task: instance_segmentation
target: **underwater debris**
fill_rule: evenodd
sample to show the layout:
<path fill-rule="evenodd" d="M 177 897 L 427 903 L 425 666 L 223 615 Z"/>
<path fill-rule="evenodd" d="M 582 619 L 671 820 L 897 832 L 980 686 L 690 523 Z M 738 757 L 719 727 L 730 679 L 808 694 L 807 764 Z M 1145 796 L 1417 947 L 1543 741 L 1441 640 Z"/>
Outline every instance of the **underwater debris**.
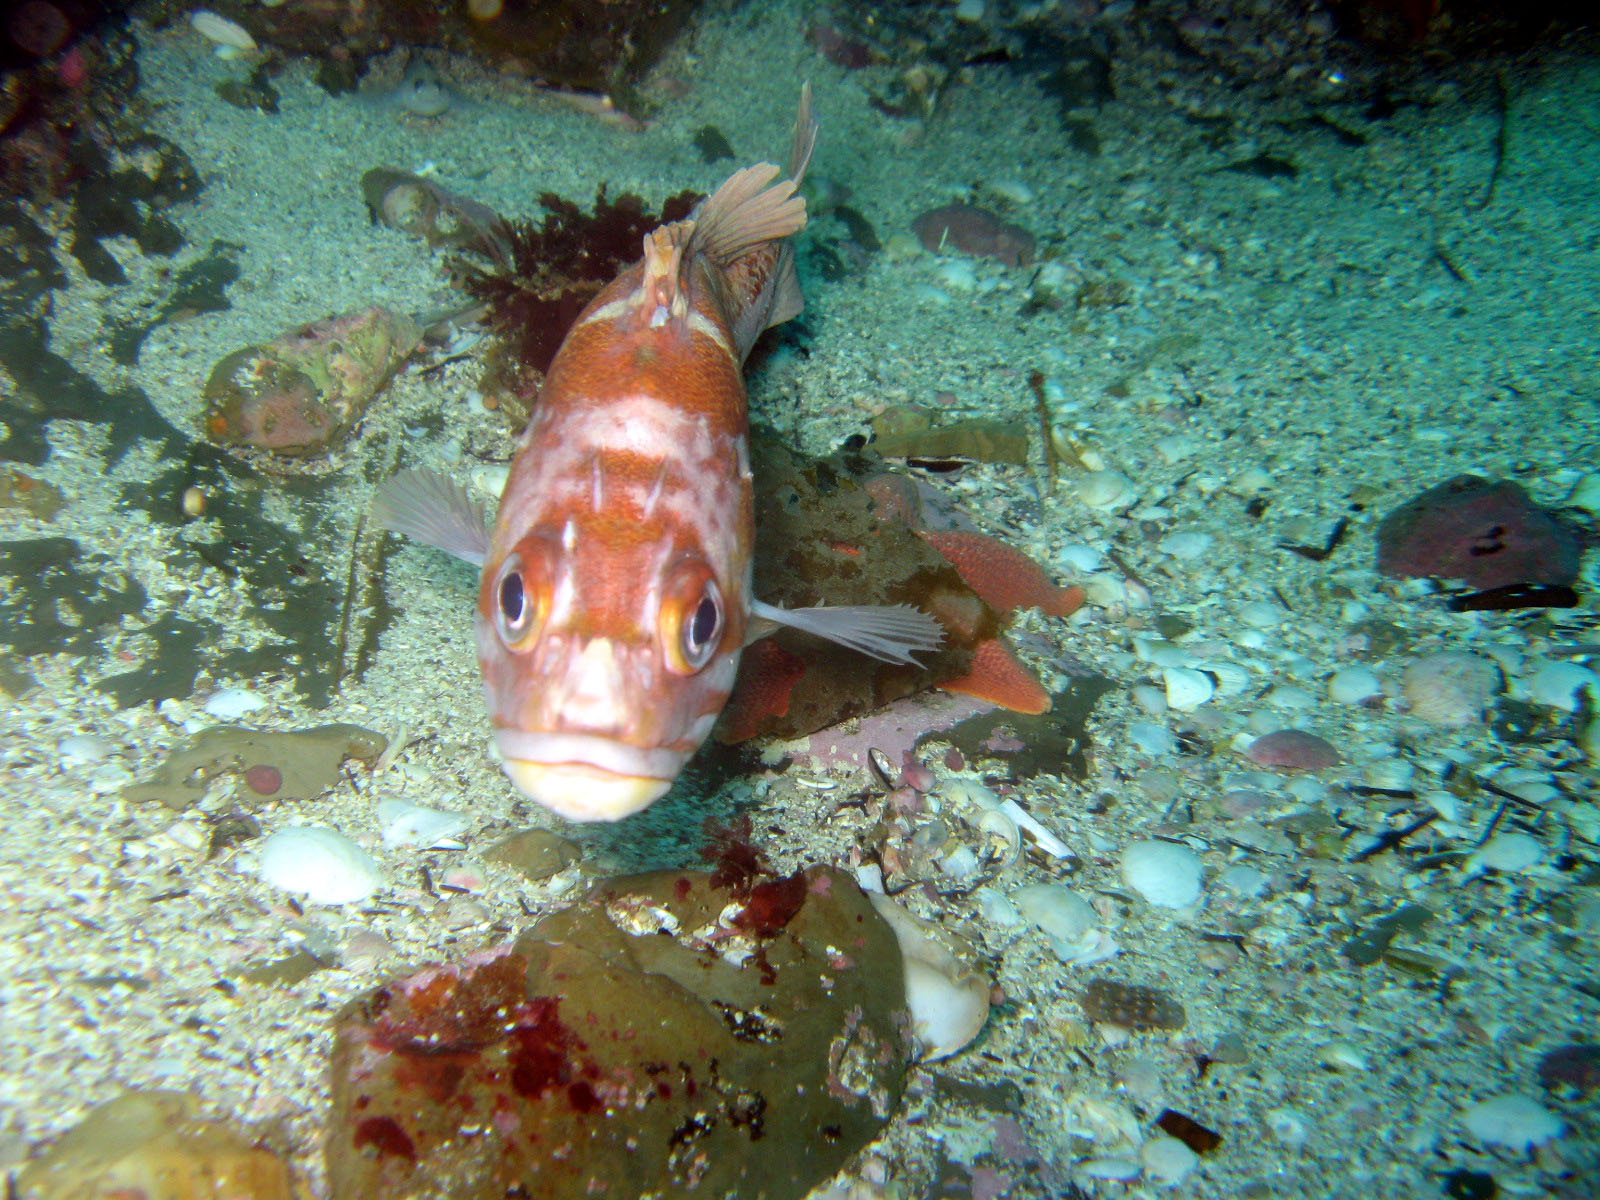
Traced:
<path fill-rule="evenodd" d="M 426 240 L 430 248 L 444 246 L 459 249 L 482 247 L 492 253 L 503 253 L 507 249 L 497 241 L 502 221 L 492 209 L 470 198 L 450 191 L 428 178 L 387 167 L 377 167 L 364 173 L 361 180 L 361 190 L 372 220 Z"/>
<path fill-rule="evenodd" d="M 1578 531 L 1555 512 L 1537 505 L 1518 483 L 1462 474 L 1434 487 L 1406 502 L 1383 519 L 1377 532 L 1377 570 L 1390 577 L 1428 577 L 1463 580 L 1472 588 L 1480 591 L 1520 584 L 1570 585 L 1576 580 L 1584 542 Z"/>
<path fill-rule="evenodd" d="M 387 384 L 421 339 L 421 330 L 410 318 L 377 305 L 300 327 L 267 343 L 245 347 L 226 356 L 214 368 L 203 391 L 208 404 L 203 424 L 207 438 L 219 445 L 250 448 L 290 457 L 301 457 L 330 449 L 353 428 L 377 393 Z M 270 467 L 271 457 L 260 461 Z"/>
<path fill-rule="evenodd" d="M 1027 426 L 1024 422 L 977 418 L 936 424 L 926 411 L 902 406 L 881 413 L 871 421 L 875 435 L 871 447 L 884 458 L 921 459 L 953 459 L 1027 466 L 1028 462 Z"/>
<path fill-rule="evenodd" d="M 667 871 L 609 880 L 572 907 L 543 918 L 514 941 L 381 987 L 347 1008 L 336 1023 L 328 1170 L 333 1200 L 401 1197 L 499 1200 L 520 1191 L 551 1197 L 633 1197 L 649 1192 L 801 1198 L 879 1133 L 898 1104 L 909 1058 L 902 959 L 894 934 L 847 873 L 815 866 L 797 875 L 798 903 L 780 926 L 751 933 L 730 921 L 746 907 L 700 872 Z"/>
<path fill-rule="evenodd" d="M 262 1145 L 262 1138 L 198 1116 L 199 1102 L 185 1093 L 163 1090 L 130 1091 L 93 1108 L 83 1120 L 60 1137 L 45 1155 L 26 1164 L 14 1179 L 18 1200 L 83 1200 L 100 1197 L 138 1197 L 142 1200 L 207 1200 L 224 1194 L 254 1200 L 292 1200 L 300 1194 L 283 1159 Z"/>
<path fill-rule="evenodd" d="M 319 795 L 342 779 L 342 762 L 352 757 L 371 767 L 387 747 L 385 736 L 355 724 L 336 723 L 295 731 L 274 731 L 225 726 L 205 728 L 172 753 L 152 777 L 123 789 L 123 797 L 132 803 L 159 803 L 175 811 L 184 811 L 204 797 L 214 779 L 225 774 L 238 774 L 243 785 L 236 798 L 249 809 L 270 801 L 307 800 Z"/>
<path fill-rule="evenodd" d="M 0 467 L 0 512 L 24 513 L 33 518 L 47 522 L 52 521 L 65 503 L 61 491 L 51 483 L 10 467 Z"/>
<path fill-rule="evenodd" d="M 701 196 L 688 190 L 665 201 L 658 215 L 648 211 L 639 197 L 629 194 L 609 202 L 601 184 L 591 214 L 584 214 L 577 205 L 549 192 L 539 198 L 547 213 L 540 222 L 529 219 L 503 222 L 471 248 L 494 264 L 487 269 L 462 258 L 452 259 L 449 268 L 460 288 L 487 307 L 483 321 L 497 335 L 498 343 L 488 356 L 483 389 L 496 397 L 514 426 L 524 423 L 545 373 L 577 315 L 621 270 L 638 260 L 643 237 L 661 224 L 685 218 Z"/>

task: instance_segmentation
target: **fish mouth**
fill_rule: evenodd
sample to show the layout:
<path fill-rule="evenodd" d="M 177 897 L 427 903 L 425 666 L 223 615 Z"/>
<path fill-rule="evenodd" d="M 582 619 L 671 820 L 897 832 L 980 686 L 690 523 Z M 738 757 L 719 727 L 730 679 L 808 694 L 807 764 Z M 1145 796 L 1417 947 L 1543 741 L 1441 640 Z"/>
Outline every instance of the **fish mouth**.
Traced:
<path fill-rule="evenodd" d="M 590 735 L 540 734 L 504 729 L 497 731 L 495 741 L 502 758 L 502 770 L 525 796 L 560 816 L 576 822 L 616 821 L 638 812 L 667 793 L 688 756 L 667 749 L 639 747 L 610 738 Z"/>

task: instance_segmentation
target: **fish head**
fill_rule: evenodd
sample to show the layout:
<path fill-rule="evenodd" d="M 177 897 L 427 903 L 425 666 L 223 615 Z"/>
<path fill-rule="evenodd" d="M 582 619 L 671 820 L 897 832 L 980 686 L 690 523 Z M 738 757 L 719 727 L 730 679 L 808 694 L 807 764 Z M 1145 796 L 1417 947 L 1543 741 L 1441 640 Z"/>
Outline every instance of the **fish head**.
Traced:
<path fill-rule="evenodd" d="M 502 769 L 522 793 L 560 816 L 577 821 L 618 820 L 641 810 L 667 792 L 689 758 L 702 745 L 731 693 L 745 635 L 749 589 L 748 555 L 718 563 L 691 541 L 659 538 L 645 524 L 631 528 L 600 513 L 565 520 L 560 529 L 534 528 L 486 563 L 480 588 L 475 637 Z"/>

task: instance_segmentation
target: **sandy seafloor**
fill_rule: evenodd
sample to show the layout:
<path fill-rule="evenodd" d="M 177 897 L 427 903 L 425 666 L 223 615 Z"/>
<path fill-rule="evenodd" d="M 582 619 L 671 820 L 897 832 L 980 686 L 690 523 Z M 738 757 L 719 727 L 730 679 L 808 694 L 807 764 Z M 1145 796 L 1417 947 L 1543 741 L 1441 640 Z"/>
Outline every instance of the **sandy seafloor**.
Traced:
<path fill-rule="evenodd" d="M 1187 1113 L 1224 1139 L 1172 1193 L 1197 1197 L 1435 1196 L 1452 1170 L 1489 1171 L 1506 1195 L 1592 1195 L 1600 1183 L 1600 1135 L 1593 1103 L 1544 1092 L 1535 1072 L 1542 1053 L 1600 1029 L 1596 895 L 1574 884 L 1596 857 L 1595 774 L 1566 731 L 1524 745 L 1498 741 L 1488 719 L 1446 729 L 1409 716 L 1398 692 L 1405 663 L 1437 649 L 1468 649 L 1502 664 L 1505 704 L 1542 663 L 1594 654 L 1593 613 L 1450 614 L 1426 589 L 1381 580 L 1372 567 L 1375 519 L 1425 487 L 1465 471 L 1515 479 L 1554 504 L 1600 462 L 1600 62 L 1557 53 L 1512 73 L 1504 171 L 1483 207 L 1500 122 L 1491 92 L 1440 80 L 1429 101 L 1367 125 L 1363 147 L 1274 124 L 1288 113 L 1155 57 L 1118 63 L 1117 97 L 1096 115 L 1100 157 L 1067 149 L 1051 98 L 999 68 L 955 84 L 925 136 L 868 108 L 865 75 L 831 67 L 804 42 L 798 7 L 708 13 L 660 70 L 690 84 L 643 134 L 615 129 L 552 100 L 460 80 L 472 108 L 428 122 L 323 93 L 300 65 L 280 76 L 278 115 L 235 110 L 211 90 L 230 71 L 188 27 L 139 32 L 151 126 L 190 154 L 207 184 L 199 201 L 172 211 L 196 256 L 217 237 L 244 246 L 231 310 L 156 329 L 134 368 L 117 367 L 101 348 L 108 322 L 150 293 L 155 265 L 114 244 L 135 282 L 112 292 L 81 277 L 57 297 L 53 345 L 104 385 L 134 382 L 179 426 L 197 428 L 202 383 L 220 356 L 302 322 L 378 302 L 417 313 L 448 301 L 438 253 L 368 220 L 357 182 L 375 164 L 420 170 L 507 213 L 525 213 L 544 189 L 587 203 L 598 182 L 657 201 L 687 186 L 710 190 L 731 164 L 704 165 L 691 134 L 715 123 L 746 162 L 784 151 L 799 82 L 812 79 L 823 129 L 815 172 L 843 184 L 885 239 L 948 198 L 1029 191 L 1010 211 L 1075 278 L 1125 283 L 1129 304 L 1017 318 L 1031 274 L 979 262 L 971 292 L 931 254 L 878 254 L 858 280 L 808 283 L 809 358 L 781 348 L 751 378 L 753 412 L 812 452 L 837 444 L 880 407 L 954 393 L 957 413 L 1032 417 L 1029 370 L 1051 377 L 1058 421 L 1138 489 L 1110 511 L 1082 504 L 1072 471 L 1042 498 L 1039 470 L 978 466 L 950 486 L 996 532 L 1058 572 L 1065 546 L 1109 547 L 1148 586 L 1148 602 L 1095 603 L 1066 623 L 1023 617 L 1032 665 L 1076 659 L 1117 682 L 1095 712 L 1090 777 L 1029 781 L 1018 798 L 1073 849 L 1066 861 L 1032 854 L 992 887 L 1059 879 L 1095 901 L 1121 954 L 1091 968 L 1064 965 L 1037 930 L 986 923 L 972 895 L 909 896 L 913 908 L 973 941 L 1009 999 L 971 1050 L 914 1076 L 903 1112 L 842 1183 L 862 1195 L 929 1195 L 939 1159 L 985 1167 L 974 1195 L 1160 1195 L 1161 1182 L 1092 1179 L 1085 1161 L 1135 1157 L 1163 1107 Z M 507 831 L 539 821 L 491 762 L 470 636 L 471 576 L 427 549 L 407 547 L 391 558 L 386 587 L 399 612 L 372 667 L 322 711 L 307 708 L 287 679 L 209 679 L 191 699 L 119 712 L 94 683 L 118 664 L 61 657 L 28 663 L 42 685 L 5 708 L 0 848 L 0 1164 L 16 1165 L 99 1103 L 130 1087 L 182 1087 L 243 1122 L 278 1122 L 278 1141 L 317 1186 L 331 1014 L 395 972 L 491 942 L 557 897 L 475 857 Z M 407 749 L 380 775 L 358 772 L 317 802 L 258 813 L 264 829 L 326 822 L 374 850 L 387 880 L 376 904 L 295 909 L 252 873 L 248 845 L 207 861 L 202 820 L 128 805 L 117 792 L 210 719 L 201 706 L 222 686 L 244 687 L 269 702 L 247 720 L 277 730 L 348 719 L 406 739 Z M 866 783 L 803 766 L 705 799 L 678 797 L 619 827 L 571 829 L 593 874 L 692 861 L 701 818 L 743 803 L 777 866 L 845 860 L 866 818 L 835 813 L 838 797 Z M 247 596 L 163 564 L 173 531 L 118 508 L 117 488 L 158 468 L 138 447 L 107 476 L 100 428 L 56 422 L 44 475 L 69 498 L 56 520 L 11 531 L 72 536 L 145 584 L 156 610 L 176 603 L 250 637 Z M 507 445 L 467 363 L 402 376 L 368 416 L 366 435 L 442 412 L 444 436 L 416 434 L 414 460 L 459 469 L 464 448 Z M 1472 788 L 1420 838 L 1424 849 L 1346 860 L 1375 833 L 1410 822 L 1449 772 L 1554 788 L 1501 814 L 1498 829 L 1531 832 L 1544 859 L 1514 874 L 1465 870 L 1502 800 Z M 1133 649 L 1160 613 L 1185 619 L 1191 653 L 1247 671 L 1245 684 L 1187 713 L 1146 711 L 1130 692 L 1162 676 Z M 1203 853 L 1208 884 L 1195 910 L 1157 909 L 1127 890 L 1116 867 L 1123 846 L 1159 832 Z M 1350 932 L 1403 903 L 1426 904 L 1438 919 L 1403 943 L 1454 965 L 1449 985 L 1338 957 Z M 1087 1025 L 1078 996 L 1094 976 L 1165 987 L 1188 1009 L 1184 1030 L 1123 1036 Z M 1481 1144 L 1462 1125 L 1464 1107 L 1509 1092 L 1537 1098 L 1566 1123 L 1566 1137 L 1531 1154 Z M 382 848 L 373 806 L 387 796 L 469 813 L 464 854 Z M 1236 748 L 1249 735 L 1293 724 L 1339 747 L 1341 766 L 1299 778 L 1257 770 Z M 1020 1125 L 1045 1169 L 995 1157 L 994 1112 L 941 1099 L 933 1077 L 1017 1086 Z M 343 959 L 293 986 L 218 990 L 218 978 L 308 942 Z M 369 487 L 352 468 L 333 517 L 347 535 L 304 552 L 340 573 Z M 1341 706 L 1326 691 L 1333 670 L 1365 660 L 1386 680 L 1381 703 Z M 1277 822 L 1310 811 L 1336 815 L 1343 844 L 1321 857 Z M 1294 159 L 1299 176 L 1272 180 L 1217 169 L 1262 150 Z M 444 899 L 419 887 L 420 866 L 480 876 L 472 894 Z M 1210 151 L 1184 110 L 1229 112 L 1237 139 Z M 1395 778 L 1387 759 L 1413 764 L 1412 799 L 1359 793 L 1347 785 Z M 1316 563 L 1277 546 L 1323 539 L 1341 516 L 1353 524 L 1334 556 Z M 1398 627 L 1398 646 L 1364 658 L 1354 625 L 1370 619 Z M 1129 734 L 1138 721 L 1182 733 L 1183 750 L 1149 754 Z M 85 733 L 110 743 L 99 762 L 61 755 L 61 740 Z M 1242 816 L 1219 802 L 1240 785 L 1265 790 L 1269 805 Z M 1263 873 L 1261 893 L 1241 896 L 1218 878 L 1238 864 Z M 1211 537 L 1191 559 L 1161 548 L 1175 532 Z"/>

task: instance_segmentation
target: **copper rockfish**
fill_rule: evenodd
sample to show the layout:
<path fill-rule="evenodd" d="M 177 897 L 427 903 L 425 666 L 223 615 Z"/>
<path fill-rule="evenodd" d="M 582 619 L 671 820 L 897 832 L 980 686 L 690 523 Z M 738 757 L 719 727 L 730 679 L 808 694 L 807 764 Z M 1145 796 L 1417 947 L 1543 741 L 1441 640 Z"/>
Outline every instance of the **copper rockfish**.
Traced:
<path fill-rule="evenodd" d="M 939 645 L 943 631 L 930 616 L 906 606 L 779 609 L 751 595 L 754 529 L 744 362 L 760 332 L 802 311 L 790 237 L 806 225 L 805 204 L 796 193 L 818 131 L 804 91 L 787 180 L 773 163 L 753 166 L 733 174 L 684 221 L 663 225 L 644 238 L 643 258 L 608 285 L 578 317 L 553 361 L 514 460 L 493 529 L 457 484 L 429 472 L 403 471 L 381 489 L 375 511 L 380 524 L 482 565 L 475 637 L 497 749 L 507 776 L 530 798 L 572 821 L 614 820 L 635 813 L 662 796 L 709 733 L 731 692 L 742 647 L 780 625 L 793 626 L 890 662 Z"/>

